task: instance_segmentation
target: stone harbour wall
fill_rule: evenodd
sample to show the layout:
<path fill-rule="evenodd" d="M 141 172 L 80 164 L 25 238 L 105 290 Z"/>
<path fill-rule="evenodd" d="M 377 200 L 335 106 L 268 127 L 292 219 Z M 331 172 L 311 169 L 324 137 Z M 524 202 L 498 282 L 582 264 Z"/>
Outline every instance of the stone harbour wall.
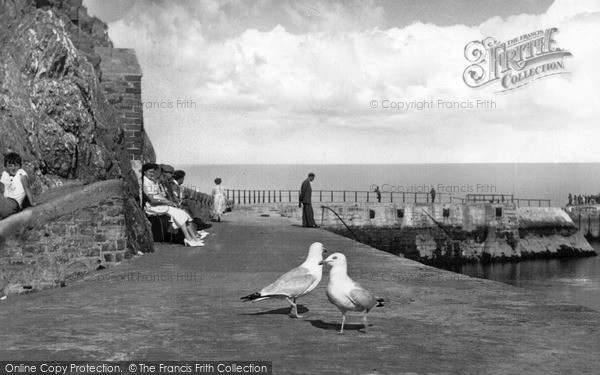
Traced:
<path fill-rule="evenodd" d="M 319 205 L 314 206 L 316 222 L 322 224 L 324 228 L 382 250 L 426 263 L 434 264 L 456 262 L 528 259 L 596 255 L 595 251 L 575 226 L 568 214 L 559 207 L 517 207 L 513 204 L 503 203 L 434 204 L 404 203 L 395 204 L 337 203 L 329 205 L 339 216 Z M 292 204 L 279 207 L 280 214 L 300 222 L 302 210 Z M 350 227 L 345 227 L 339 217 Z"/>

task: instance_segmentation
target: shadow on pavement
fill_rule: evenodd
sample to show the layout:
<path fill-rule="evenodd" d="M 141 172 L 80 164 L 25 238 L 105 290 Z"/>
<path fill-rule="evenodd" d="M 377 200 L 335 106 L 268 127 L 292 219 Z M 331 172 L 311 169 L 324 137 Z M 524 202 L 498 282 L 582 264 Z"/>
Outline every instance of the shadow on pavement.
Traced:
<path fill-rule="evenodd" d="M 255 313 L 250 313 L 240 314 L 243 315 L 255 316 L 262 315 L 274 315 L 272 314 L 278 315 L 276 314 L 285 315 L 289 315 L 291 310 L 290 307 L 285 307 L 287 308 L 283 308 L 266 311 Z M 300 305 L 298 305 L 298 314 L 306 313 L 310 310 L 305 307 Z"/>
<path fill-rule="evenodd" d="M 339 323 L 324 322 L 323 320 L 308 320 L 313 326 L 321 329 L 328 330 L 334 330 L 339 331 L 341 327 L 341 319 Z M 350 324 L 346 323 L 344 326 L 344 331 L 356 330 L 357 331 L 364 331 L 364 324 Z M 368 325 L 371 326 L 371 324 Z"/>

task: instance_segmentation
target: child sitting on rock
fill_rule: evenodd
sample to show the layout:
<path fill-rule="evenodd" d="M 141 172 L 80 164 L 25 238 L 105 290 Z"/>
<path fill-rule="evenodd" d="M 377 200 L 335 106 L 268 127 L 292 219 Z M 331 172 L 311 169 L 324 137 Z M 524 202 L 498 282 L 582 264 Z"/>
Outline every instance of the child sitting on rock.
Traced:
<path fill-rule="evenodd" d="M 34 206 L 33 196 L 29 184 L 29 179 L 27 173 L 21 168 L 22 162 L 21 156 L 15 153 L 10 153 L 5 156 L 4 161 L 5 170 L 2 174 L 0 181 L 3 186 L 4 190 L 3 196 L 0 196 L 0 220 L 18 212 L 22 209 L 23 203 L 26 197 L 28 198 L 30 205 Z"/>

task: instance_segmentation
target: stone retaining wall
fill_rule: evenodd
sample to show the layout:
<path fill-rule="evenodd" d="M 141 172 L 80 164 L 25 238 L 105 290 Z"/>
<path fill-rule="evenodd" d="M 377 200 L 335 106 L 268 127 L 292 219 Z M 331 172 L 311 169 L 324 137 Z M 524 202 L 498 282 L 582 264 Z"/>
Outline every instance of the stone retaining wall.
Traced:
<path fill-rule="evenodd" d="M 58 199 L 27 209 L 0 222 L 0 290 L 4 289 L 5 295 L 64 285 L 70 278 L 100 268 L 115 264 L 131 257 L 139 251 L 145 252 L 153 251 L 152 242 L 138 243 L 136 238 L 151 239 L 149 227 L 146 220 L 141 220 L 130 217 L 139 211 L 127 207 L 135 201 L 124 195 L 124 183 L 119 180 L 111 180 L 75 188 Z"/>

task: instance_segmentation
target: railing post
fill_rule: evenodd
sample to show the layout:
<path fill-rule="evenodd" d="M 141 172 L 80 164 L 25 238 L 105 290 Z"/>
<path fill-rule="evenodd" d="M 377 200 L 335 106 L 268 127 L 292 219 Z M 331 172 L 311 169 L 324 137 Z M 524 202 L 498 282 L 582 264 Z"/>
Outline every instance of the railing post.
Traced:
<path fill-rule="evenodd" d="M 236 202 L 235 199 L 235 190 L 233 190 L 233 202 L 234 206 Z"/>
<path fill-rule="evenodd" d="M 319 201 L 322 202 L 322 190 L 319 190 L 319 198 L 320 196 Z"/>
<path fill-rule="evenodd" d="M 282 192 L 283 191 L 279 190 L 279 198 L 280 204 L 282 201 Z"/>
<path fill-rule="evenodd" d="M 357 191 L 355 191 L 355 204 L 357 201 Z"/>
<path fill-rule="evenodd" d="M 288 191 L 289 195 L 289 203 L 291 203 L 291 199 L 292 201 L 291 196 L 291 191 L 292 190 Z"/>
<path fill-rule="evenodd" d="M 331 194 L 331 202 L 333 202 L 334 196 L 334 192 L 332 189 Z"/>
<path fill-rule="evenodd" d="M 244 200 L 244 204 L 246 204 L 246 190 L 243 191 Z"/>
<path fill-rule="evenodd" d="M 402 196 L 402 202 L 405 203 L 405 194 L 403 191 Z"/>
<path fill-rule="evenodd" d="M 343 191 L 343 202 L 347 201 L 346 200 L 346 191 Z"/>
<path fill-rule="evenodd" d="M 366 202 L 369 203 L 369 193 L 371 192 L 367 191 L 367 197 Z"/>

